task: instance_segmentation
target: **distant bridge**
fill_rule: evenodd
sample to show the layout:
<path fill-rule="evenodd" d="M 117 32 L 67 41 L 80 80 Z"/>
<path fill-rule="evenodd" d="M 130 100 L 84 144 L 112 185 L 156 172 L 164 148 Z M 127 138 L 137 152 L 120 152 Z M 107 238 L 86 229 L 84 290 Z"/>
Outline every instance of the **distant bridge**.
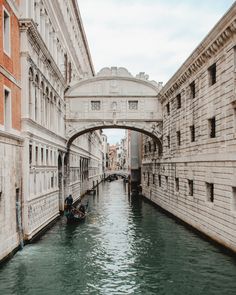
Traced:
<path fill-rule="evenodd" d="M 105 177 L 107 177 L 111 175 L 115 175 L 125 177 L 127 178 L 130 174 L 128 170 L 109 170 L 105 172 Z"/>

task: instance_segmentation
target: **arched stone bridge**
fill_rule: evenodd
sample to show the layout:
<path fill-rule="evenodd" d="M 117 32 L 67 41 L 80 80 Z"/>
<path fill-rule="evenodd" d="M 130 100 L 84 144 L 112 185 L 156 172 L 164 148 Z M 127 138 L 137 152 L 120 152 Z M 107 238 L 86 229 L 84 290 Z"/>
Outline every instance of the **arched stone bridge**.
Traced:
<path fill-rule="evenodd" d="M 129 171 L 125 170 L 109 170 L 105 172 L 105 177 L 107 177 L 111 175 L 114 175 L 121 176 L 126 178 L 130 175 Z"/>
<path fill-rule="evenodd" d="M 154 138 L 162 151 L 162 113 L 161 104 L 158 98 L 158 94 L 161 88 L 161 83 L 157 83 L 153 81 L 148 81 L 148 76 L 141 73 L 134 78 L 125 68 L 119 68 L 113 67 L 102 69 L 95 77 L 84 79 L 73 85 L 69 88 L 65 95 L 66 101 L 66 134 L 69 148 L 75 138 L 83 134 L 97 129 L 116 128 L 130 129 L 141 132 Z"/>

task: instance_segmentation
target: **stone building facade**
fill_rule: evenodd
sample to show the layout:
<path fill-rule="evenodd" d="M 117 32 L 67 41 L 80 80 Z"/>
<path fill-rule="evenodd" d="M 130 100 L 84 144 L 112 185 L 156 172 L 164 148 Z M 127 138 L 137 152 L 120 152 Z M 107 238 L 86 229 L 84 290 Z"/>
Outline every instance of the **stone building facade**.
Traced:
<path fill-rule="evenodd" d="M 21 161 L 22 139 L 20 131 L 21 126 L 20 115 L 21 102 L 20 71 L 20 59 L 19 26 L 18 22 L 19 12 L 19 1 L 9 1 L 1 0 L 0 5 L 0 94 L 0 181 L 0 260 L 18 246 L 20 237 L 21 215 L 20 210 L 22 186 L 21 171 Z"/>
<path fill-rule="evenodd" d="M 100 149 L 101 141 L 99 133 L 86 134 L 74 140 L 68 149 L 65 129 L 66 103 L 64 96 L 65 91 L 75 82 L 87 76 L 94 76 L 94 70 L 79 11 L 77 0 L 68 1 L 22 0 L 20 8 L 20 34 L 21 46 L 20 50 L 21 62 L 22 88 L 22 134 L 24 138 L 23 155 L 23 226 L 25 239 L 30 239 L 59 215 L 59 211 L 64 209 L 64 197 L 71 193 L 75 201 L 81 194 L 85 193 L 91 183 L 99 178 L 101 159 Z"/>
<path fill-rule="evenodd" d="M 235 74 L 236 64 L 236 3 L 217 24 L 175 74 L 167 83 L 161 91 L 159 97 L 162 103 L 163 113 L 163 151 L 160 152 L 153 141 L 146 137 L 143 144 L 143 159 L 142 172 L 143 194 L 157 204 L 174 215 L 223 245 L 236 251 L 236 78 Z"/>

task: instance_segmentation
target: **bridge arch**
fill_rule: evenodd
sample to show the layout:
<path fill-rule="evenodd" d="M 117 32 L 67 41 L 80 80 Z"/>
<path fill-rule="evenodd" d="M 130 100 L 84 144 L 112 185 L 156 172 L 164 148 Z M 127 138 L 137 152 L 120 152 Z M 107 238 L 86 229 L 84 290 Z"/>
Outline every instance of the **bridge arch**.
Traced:
<path fill-rule="evenodd" d="M 129 126 L 122 124 L 123 125 L 119 125 L 109 124 L 104 125 L 99 125 L 94 126 L 94 124 L 89 125 L 85 128 L 87 129 L 81 128 L 76 129 L 78 130 L 74 130 L 69 133 L 69 137 L 67 143 L 67 147 L 69 151 L 71 145 L 76 138 L 86 133 L 95 131 L 96 130 L 112 128 L 115 129 L 127 129 L 139 132 L 146 135 L 150 137 L 154 140 L 158 147 L 160 153 L 162 153 L 162 140 L 161 131 L 160 131 L 162 127 L 161 123 L 159 124 L 154 125 L 149 128 L 144 129 L 142 125 L 138 126 L 128 125 Z"/>
<path fill-rule="evenodd" d="M 139 73 L 135 78 L 124 68 L 111 67 L 102 69 L 95 77 L 85 78 L 70 87 L 65 94 L 66 104 L 66 127 L 67 147 L 69 148 L 74 139 L 83 134 L 100 129 L 112 128 L 131 129 L 145 134 L 153 138 L 156 142 L 161 151 L 162 149 L 162 106 L 158 95 L 161 89 L 161 83 L 157 83 L 153 81 L 148 80 L 148 76 L 143 73 Z"/>

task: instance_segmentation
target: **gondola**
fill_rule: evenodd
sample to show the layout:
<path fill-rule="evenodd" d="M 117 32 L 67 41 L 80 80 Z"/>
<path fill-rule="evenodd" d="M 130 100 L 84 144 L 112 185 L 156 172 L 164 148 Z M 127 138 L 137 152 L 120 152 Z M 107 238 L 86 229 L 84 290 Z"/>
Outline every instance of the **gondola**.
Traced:
<path fill-rule="evenodd" d="M 64 212 L 65 217 L 66 216 L 68 224 L 69 223 L 74 223 L 79 222 L 85 220 L 87 213 L 86 211 L 88 207 L 88 202 L 86 206 L 85 207 L 82 203 L 79 208 L 75 208 L 74 206 L 67 207 Z"/>
<path fill-rule="evenodd" d="M 75 223 L 85 220 L 86 216 L 86 211 L 84 214 L 75 208 L 74 207 L 69 210 L 65 210 L 64 215 L 66 216 L 68 224 L 69 223 Z"/>

